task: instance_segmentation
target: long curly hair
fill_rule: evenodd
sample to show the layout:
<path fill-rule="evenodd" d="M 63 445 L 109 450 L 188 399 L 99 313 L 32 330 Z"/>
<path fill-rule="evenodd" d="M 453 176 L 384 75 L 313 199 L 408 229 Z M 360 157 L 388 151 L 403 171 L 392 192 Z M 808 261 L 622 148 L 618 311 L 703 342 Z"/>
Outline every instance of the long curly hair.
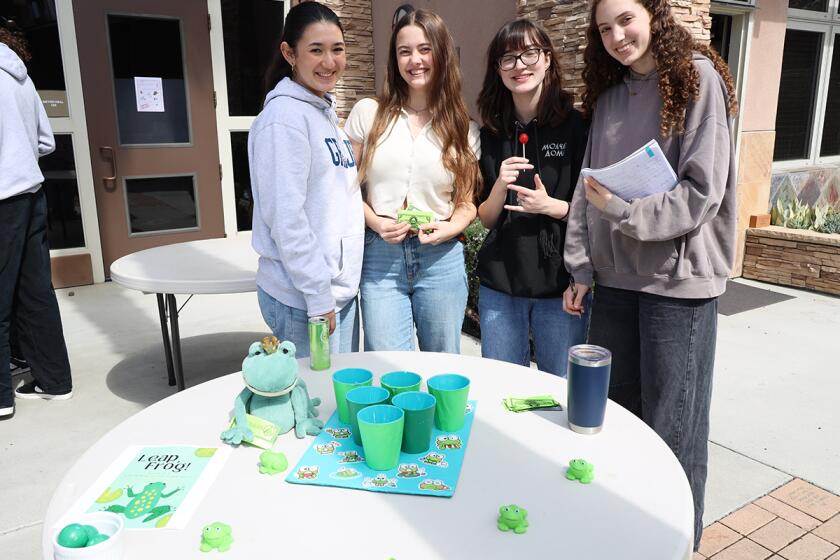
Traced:
<path fill-rule="evenodd" d="M 692 61 L 693 52 L 698 52 L 710 59 L 726 86 L 728 111 L 735 116 L 738 107 L 733 80 L 727 64 L 711 47 L 695 40 L 689 31 L 675 20 L 668 0 L 636 0 L 650 15 L 650 49 L 658 70 L 658 90 L 663 103 L 661 112 L 660 133 L 663 137 L 684 132 L 685 111 L 688 104 L 699 98 L 699 74 Z M 604 91 L 622 80 L 628 69 L 608 53 L 603 44 L 596 21 L 596 10 L 601 0 L 592 0 L 587 33 L 587 45 L 584 52 L 585 66 L 583 72 L 585 87 L 583 97 L 582 110 L 587 118 L 591 116 L 598 98 Z"/>
<path fill-rule="evenodd" d="M 24 63 L 28 63 L 31 59 L 27 42 L 23 33 L 17 29 L 17 26 L 11 21 L 4 18 L 0 18 L 0 41 L 8 46 Z"/>
<path fill-rule="evenodd" d="M 461 94 L 461 78 L 460 65 L 452 37 L 439 15 L 427 10 L 419 9 L 402 17 L 392 30 L 389 47 L 386 71 L 381 94 L 377 98 L 379 105 L 366 141 L 363 155 L 359 167 L 360 182 L 364 180 L 365 175 L 371 164 L 374 153 L 385 133 L 399 116 L 401 110 L 409 101 L 409 87 L 400 74 L 397 60 L 396 43 L 398 32 L 406 26 L 415 25 L 423 31 L 431 46 L 434 67 L 428 93 L 428 100 L 431 113 L 431 128 L 442 143 L 442 158 L 445 169 L 454 177 L 453 200 L 456 204 L 473 203 L 480 174 L 477 160 L 469 143 L 470 118 Z"/>
<path fill-rule="evenodd" d="M 514 109 L 512 95 L 501 79 L 498 67 L 499 60 L 505 53 L 525 50 L 528 39 L 533 46 L 539 47 L 550 60 L 550 64 L 546 71 L 537 111 L 537 119 L 541 123 L 557 127 L 564 121 L 574 102 L 573 95 L 562 88 L 562 73 L 556 52 L 549 36 L 542 26 L 527 19 L 517 19 L 506 24 L 499 30 L 489 45 L 486 56 L 486 69 L 483 84 L 477 103 L 483 124 L 494 133 L 512 135 L 512 122 L 514 118 Z"/>

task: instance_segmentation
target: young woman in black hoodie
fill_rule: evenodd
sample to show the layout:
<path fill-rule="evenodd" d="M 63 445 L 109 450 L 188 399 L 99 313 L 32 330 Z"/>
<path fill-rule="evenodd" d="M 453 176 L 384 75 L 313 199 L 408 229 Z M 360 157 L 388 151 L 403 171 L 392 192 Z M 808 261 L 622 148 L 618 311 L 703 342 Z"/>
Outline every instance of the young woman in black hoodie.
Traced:
<path fill-rule="evenodd" d="M 565 222 L 585 151 L 587 127 L 579 112 L 573 109 L 573 95 L 562 89 L 560 70 L 552 43 L 544 29 L 526 18 L 507 23 L 499 30 L 488 48 L 486 73 L 478 104 L 482 119 L 480 164 L 483 180 L 478 217 L 490 231 L 479 253 L 478 273 L 480 281 L 479 308 L 483 356 L 528 366 L 530 361 L 529 336 L 533 339 L 538 369 L 565 377 L 568 347 L 584 342 L 588 316 L 567 316 L 562 309 L 562 293 L 570 280 L 563 261 Z"/>

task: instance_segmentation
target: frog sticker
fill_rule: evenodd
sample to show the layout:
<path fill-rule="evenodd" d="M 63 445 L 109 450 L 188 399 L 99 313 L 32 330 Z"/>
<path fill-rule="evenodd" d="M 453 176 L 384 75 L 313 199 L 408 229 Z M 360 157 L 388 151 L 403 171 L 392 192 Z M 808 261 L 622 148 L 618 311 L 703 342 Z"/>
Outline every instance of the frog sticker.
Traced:
<path fill-rule="evenodd" d="M 438 480 L 424 479 L 419 485 L 419 490 L 443 491 L 450 490 L 450 487 L 446 485 L 442 480 Z"/>
<path fill-rule="evenodd" d="M 470 403 L 469 402 L 466 406 L 465 411 L 465 415 L 469 415 L 473 410 L 472 404 Z"/>
<path fill-rule="evenodd" d="M 338 452 L 337 454 L 342 457 L 338 463 L 352 463 L 363 462 L 364 458 L 355 451 L 351 450 L 346 452 Z"/>
<path fill-rule="evenodd" d="M 347 480 L 357 478 L 361 476 L 361 474 L 358 470 L 348 467 L 341 467 L 335 472 L 330 474 L 330 478 L 341 480 Z"/>
<path fill-rule="evenodd" d="M 319 471 L 319 466 L 314 465 L 312 466 L 303 466 L 297 471 L 296 476 L 299 480 L 313 480 L 317 479 Z"/>
<path fill-rule="evenodd" d="M 336 441 L 332 441 L 326 444 L 316 445 L 315 448 L 316 452 L 322 455 L 329 455 L 333 454 L 337 448 L 342 445 Z"/>
<path fill-rule="evenodd" d="M 388 479 L 385 474 L 379 474 L 372 478 L 366 478 L 363 482 L 363 486 L 371 488 L 396 488 L 397 484 L 397 479 Z"/>
<path fill-rule="evenodd" d="M 462 445 L 460 437 L 454 434 L 449 434 L 436 437 L 436 445 L 439 450 L 457 449 L 461 449 Z"/>
<path fill-rule="evenodd" d="M 415 464 L 399 464 L 398 470 L 397 477 L 404 478 L 415 478 L 423 476 L 426 476 L 426 471 L 422 468 Z"/>
<path fill-rule="evenodd" d="M 340 439 L 345 439 L 350 437 L 351 433 L 349 429 L 345 428 L 327 428 L 325 431 L 335 438 Z"/>
<path fill-rule="evenodd" d="M 418 459 L 422 462 L 428 465 L 443 468 L 449 467 L 445 459 L 445 454 L 431 452 L 426 455 Z"/>

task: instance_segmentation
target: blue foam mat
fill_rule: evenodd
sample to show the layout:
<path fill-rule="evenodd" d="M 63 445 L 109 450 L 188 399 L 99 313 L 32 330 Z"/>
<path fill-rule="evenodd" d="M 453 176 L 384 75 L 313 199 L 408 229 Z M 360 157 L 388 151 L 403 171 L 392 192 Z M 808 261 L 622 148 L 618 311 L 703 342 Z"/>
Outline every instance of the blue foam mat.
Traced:
<path fill-rule="evenodd" d="M 377 471 L 370 469 L 364 461 L 362 448 L 353 442 L 350 425 L 341 423 L 336 412 L 331 416 L 324 429 L 316 438 L 286 479 L 289 483 L 330 486 L 381 492 L 447 497 L 451 497 L 455 491 L 466 450 L 476 409 L 476 401 L 470 400 L 467 406 L 464 426 L 456 432 L 445 432 L 434 428 L 430 450 L 424 453 L 416 454 L 401 453 L 398 467 L 387 471 Z"/>

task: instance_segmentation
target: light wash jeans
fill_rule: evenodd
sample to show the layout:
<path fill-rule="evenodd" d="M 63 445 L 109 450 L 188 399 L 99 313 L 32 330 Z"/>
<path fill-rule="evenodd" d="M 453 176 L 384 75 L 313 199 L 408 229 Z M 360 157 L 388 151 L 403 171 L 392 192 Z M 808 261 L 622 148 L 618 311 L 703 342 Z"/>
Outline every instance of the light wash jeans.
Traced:
<path fill-rule="evenodd" d="M 421 244 L 416 236 L 407 238 L 400 244 L 388 244 L 376 233 L 368 228 L 365 239 L 365 249 L 360 288 L 365 350 L 414 350 L 414 326 L 421 351 L 459 353 L 461 333 L 467 298 L 467 282 L 462 243 L 453 240 L 435 246 Z"/>
<path fill-rule="evenodd" d="M 288 306 L 280 302 L 258 287 L 257 293 L 260 310 L 265 321 L 274 335 L 281 341 L 289 340 L 295 344 L 297 358 L 309 357 L 310 353 L 308 330 L 308 317 L 306 311 Z M 336 314 L 336 329 L 330 337 L 330 354 L 340 353 L 357 352 L 359 348 L 359 327 L 357 303 L 355 297 Z"/>
<path fill-rule="evenodd" d="M 655 431 L 671 449 L 685 470 L 693 494 L 695 519 L 695 551 L 702 537 L 705 483 L 707 476 L 709 419 L 717 328 L 717 298 L 701 299 L 680 299 L 596 285 L 589 338 L 589 342 L 608 348 L 612 352 L 609 398 L 639 417 Z"/>
<path fill-rule="evenodd" d="M 584 343 L 588 324 L 591 299 L 589 293 L 584 301 L 585 312 L 582 318 L 563 312 L 562 298 L 530 298 L 514 296 L 480 285 L 479 294 L 479 307 L 482 357 L 509 362 L 527 367 L 530 363 L 529 335 L 533 339 L 537 366 L 542 371 L 565 377 L 567 368 L 568 350 L 571 346 Z"/>

